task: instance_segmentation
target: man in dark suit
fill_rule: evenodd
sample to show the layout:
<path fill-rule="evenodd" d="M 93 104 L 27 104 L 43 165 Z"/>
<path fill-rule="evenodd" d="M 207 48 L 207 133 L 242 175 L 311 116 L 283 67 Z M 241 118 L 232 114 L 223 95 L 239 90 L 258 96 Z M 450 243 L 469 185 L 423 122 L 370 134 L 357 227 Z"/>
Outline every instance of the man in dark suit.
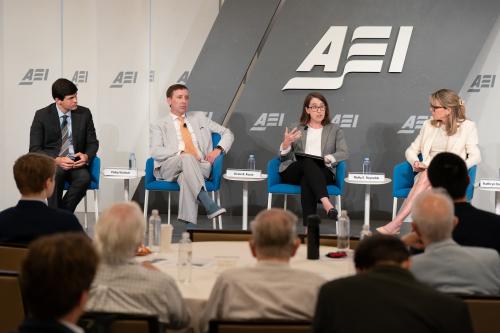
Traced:
<path fill-rule="evenodd" d="M 69 231 L 84 232 L 76 217 L 70 212 L 55 208 L 51 208 L 47 206 L 47 197 L 51 196 L 54 190 L 54 176 L 56 167 L 53 159 L 44 155 L 36 153 L 29 153 L 18 158 L 13 167 L 15 182 L 21 194 L 21 198 L 16 206 L 12 207 L 0 212 L 0 242 L 27 244 L 33 240 L 43 235 Z"/>
<path fill-rule="evenodd" d="M 56 102 L 37 111 L 32 123 L 30 133 L 30 152 L 39 152 L 54 158 L 57 164 L 56 179 L 56 189 L 54 195 L 49 198 L 49 206 L 62 208 L 74 212 L 78 204 L 84 196 L 91 179 L 88 167 L 98 150 L 98 143 L 90 109 L 77 105 L 77 93 L 78 89 L 75 84 L 61 77 L 52 84 L 52 96 Z M 64 184 L 66 180 L 72 183 L 63 199 Z"/>
<path fill-rule="evenodd" d="M 88 298 L 89 290 L 97 269 L 98 261 L 98 256 L 90 240 L 82 235 L 78 234 L 69 234 L 67 235 L 54 235 L 42 237 L 31 244 L 28 255 L 23 263 L 20 280 L 23 299 L 29 314 L 19 327 L 18 333 L 76 333 L 84 331 L 75 325 L 84 311 Z"/>
<path fill-rule="evenodd" d="M 410 265 L 409 254 L 404 244 L 397 238 L 387 235 L 375 235 L 362 241 L 357 248 L 354 260 L 358 275 L 327 282 L 320 290 L 317 303 L 315 317 L 313 322 L 314 332 L 361 333 L 369 331 L 391 333 L 459 332 L 464 333 L 473 332 L 470 318 L 466 305 L 457 298 L 442 294 L 427 286 L 417 281 L 407 269 Z"/>
<path fill-rule="evenodd" d="M 428 168 L 428 178 L 433 188 L 440 187 L 445 189 L 454 201 L 455 209 L 455 215 L 458 219 L 458 223 L 453 230 L 452 237 L 458 244 L 466 246 L 486 247 L 494 249 L 500 253 L 500 216 L 493 213 L 478 209 L 474 207 L 466 201 L 466 190 L 469 183 L 468 171 L 465 163 L 459 156 L 452 153 L 445 152 L 435 156 Z"/>

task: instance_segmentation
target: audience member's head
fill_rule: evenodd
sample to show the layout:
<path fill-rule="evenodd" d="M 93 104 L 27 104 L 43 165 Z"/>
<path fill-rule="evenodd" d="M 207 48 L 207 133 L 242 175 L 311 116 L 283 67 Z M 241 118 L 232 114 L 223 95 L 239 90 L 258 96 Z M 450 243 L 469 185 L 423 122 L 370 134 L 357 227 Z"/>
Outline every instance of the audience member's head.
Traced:
<path fill-rule="evenodd" d="M 61 101 L 63 101 L 67 95 L 68 96 L 73 95 L 77 93 L 78 89 L 76 85 L 71 81 L 67 79 L 63 78 L 59 78 L 53 83 L 52 88 L 52 97 Z"/>
<path fill-rule="evenodd" d="M 22 266 L 21 277 L 21 285 L 23 296 L 30 314 L 35 318 L 41 320 L 55 320 L 64 319 L 71 322 L 75 322 L 83 311 L 88 297 L 88 292 L 96 272 L 98 261 L 98 256 L 89 238 L 79 233 L 66 233 L 42 237 L 31 243 L 28 254 Z"/>
<path fill-rule="evenodd" d="M 53 192 L 55 183 L 54 178 L 56 167 L 55 160 L 43 154 L 33 153 L 28 153 L 18 158 L 13 167 L 14 178 L 18 189 L 23 196 L 27 196 L 40 195 L 46 198 L 51 196 Z"/>
<path fill-rule="evenodd" d="M 145 220 L 138 204 L 134 202 L 124 202 L 114 204 L 103 212 L 99 217 L 98 221 L 95 228 L 95 240 L 103 261 L 109 264 L 119 264 L 124 263 L 135 255 L 137 248 L 142 242 L 144 236 L 145 226 Z"/>
<path fill-rule="evenodd" d="M 259 260 L 275 260 L 288 261 L 295 253 L 300 242 L 296 234 L 296 229 L 297 217 L 292 213 L 279 209 L 262 210 L 251 223 L 252 238 L 250 244 L 253 255 Z"/>
<path fill-rule="evenodd" d="M 428 168 L 428 178 L 433 188 L 437 188 L 440 187 L 445 189 L 452 198 L 453 200 L 464 199 L 466 194 L 466 190 L 469 183 L 468 171 L 465 163 L 461 157 L 452 153 L 444 152 L 435 156 L 432 160 Z"/>
<path fill-rule="evenodd" d="M 456 221 L 454 214 L 454 206 L 452 201 L 448 194 L 442 189 L 437 188 L 425 191 L 419 194 L 415 199 L 413 204 L 411 213 L 413 221 L 412 223 L 415 230 L 420 237 L 425 246 L 431 243 L 445 240 L 451 238 L 452 231 Z"/>
<path fill-rule="evenodd" d="M 409 267 L 409 253 L 406 247 L 401 240 L 396 237 L 388 235 L 377 234 L 373 236 L 363 239 L 356 248 L 354 259 L 356 270 L 359 272 L 367 271 L 377 266 L 397 266 L 407 268 Z"/>

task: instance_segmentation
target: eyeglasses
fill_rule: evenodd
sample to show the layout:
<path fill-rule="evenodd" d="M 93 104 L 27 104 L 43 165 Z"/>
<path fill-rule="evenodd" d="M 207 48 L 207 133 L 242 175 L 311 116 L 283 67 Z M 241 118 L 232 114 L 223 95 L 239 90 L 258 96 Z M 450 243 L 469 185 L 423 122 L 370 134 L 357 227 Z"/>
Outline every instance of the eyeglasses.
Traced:
<path fill-rule="evenodd" d="M 446 109 L 446 107 L 441 106 L 437 106 L 430 104 L 430 108 L 434 111 L 441 108 Z"/>
<path fill-rule="evenodd" d="M 311 106 L 307 107 L 313 111 L 318 112 L 322 112 L 326 110 L 326 108 L 323 104 L 322 106 L 313 105 Z"/>

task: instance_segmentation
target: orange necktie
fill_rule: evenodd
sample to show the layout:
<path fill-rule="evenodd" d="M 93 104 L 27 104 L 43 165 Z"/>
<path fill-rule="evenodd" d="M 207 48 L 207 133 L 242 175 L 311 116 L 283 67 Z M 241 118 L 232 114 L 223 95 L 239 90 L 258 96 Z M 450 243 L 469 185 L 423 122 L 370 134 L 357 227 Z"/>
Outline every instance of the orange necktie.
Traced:
<path fill-rule="evenodd" d="M 181 134 L 185 145 L 184 152 L 187 153 L 191 154 L 197 158 L 198 159 L 199 158 L 197 150 L 194 145 L 193 142 L 191 134 L 188 128 L 185 124 L 184 119 L 185 118 L 179 117 L 180 127 Z"/>

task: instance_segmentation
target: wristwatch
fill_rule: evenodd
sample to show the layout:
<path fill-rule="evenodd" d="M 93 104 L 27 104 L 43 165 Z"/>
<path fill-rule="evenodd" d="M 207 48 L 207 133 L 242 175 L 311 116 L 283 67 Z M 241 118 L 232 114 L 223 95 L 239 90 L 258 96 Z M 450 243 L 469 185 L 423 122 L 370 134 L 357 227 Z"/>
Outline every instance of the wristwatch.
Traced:
<path fill-rule="evenodd" d="M 223 153 L 225 152 L 224 148 L 219 145 L 218 146 L 217 144 L 216 149 L 218 149 L 222 152 L 220 153 Z"/>

